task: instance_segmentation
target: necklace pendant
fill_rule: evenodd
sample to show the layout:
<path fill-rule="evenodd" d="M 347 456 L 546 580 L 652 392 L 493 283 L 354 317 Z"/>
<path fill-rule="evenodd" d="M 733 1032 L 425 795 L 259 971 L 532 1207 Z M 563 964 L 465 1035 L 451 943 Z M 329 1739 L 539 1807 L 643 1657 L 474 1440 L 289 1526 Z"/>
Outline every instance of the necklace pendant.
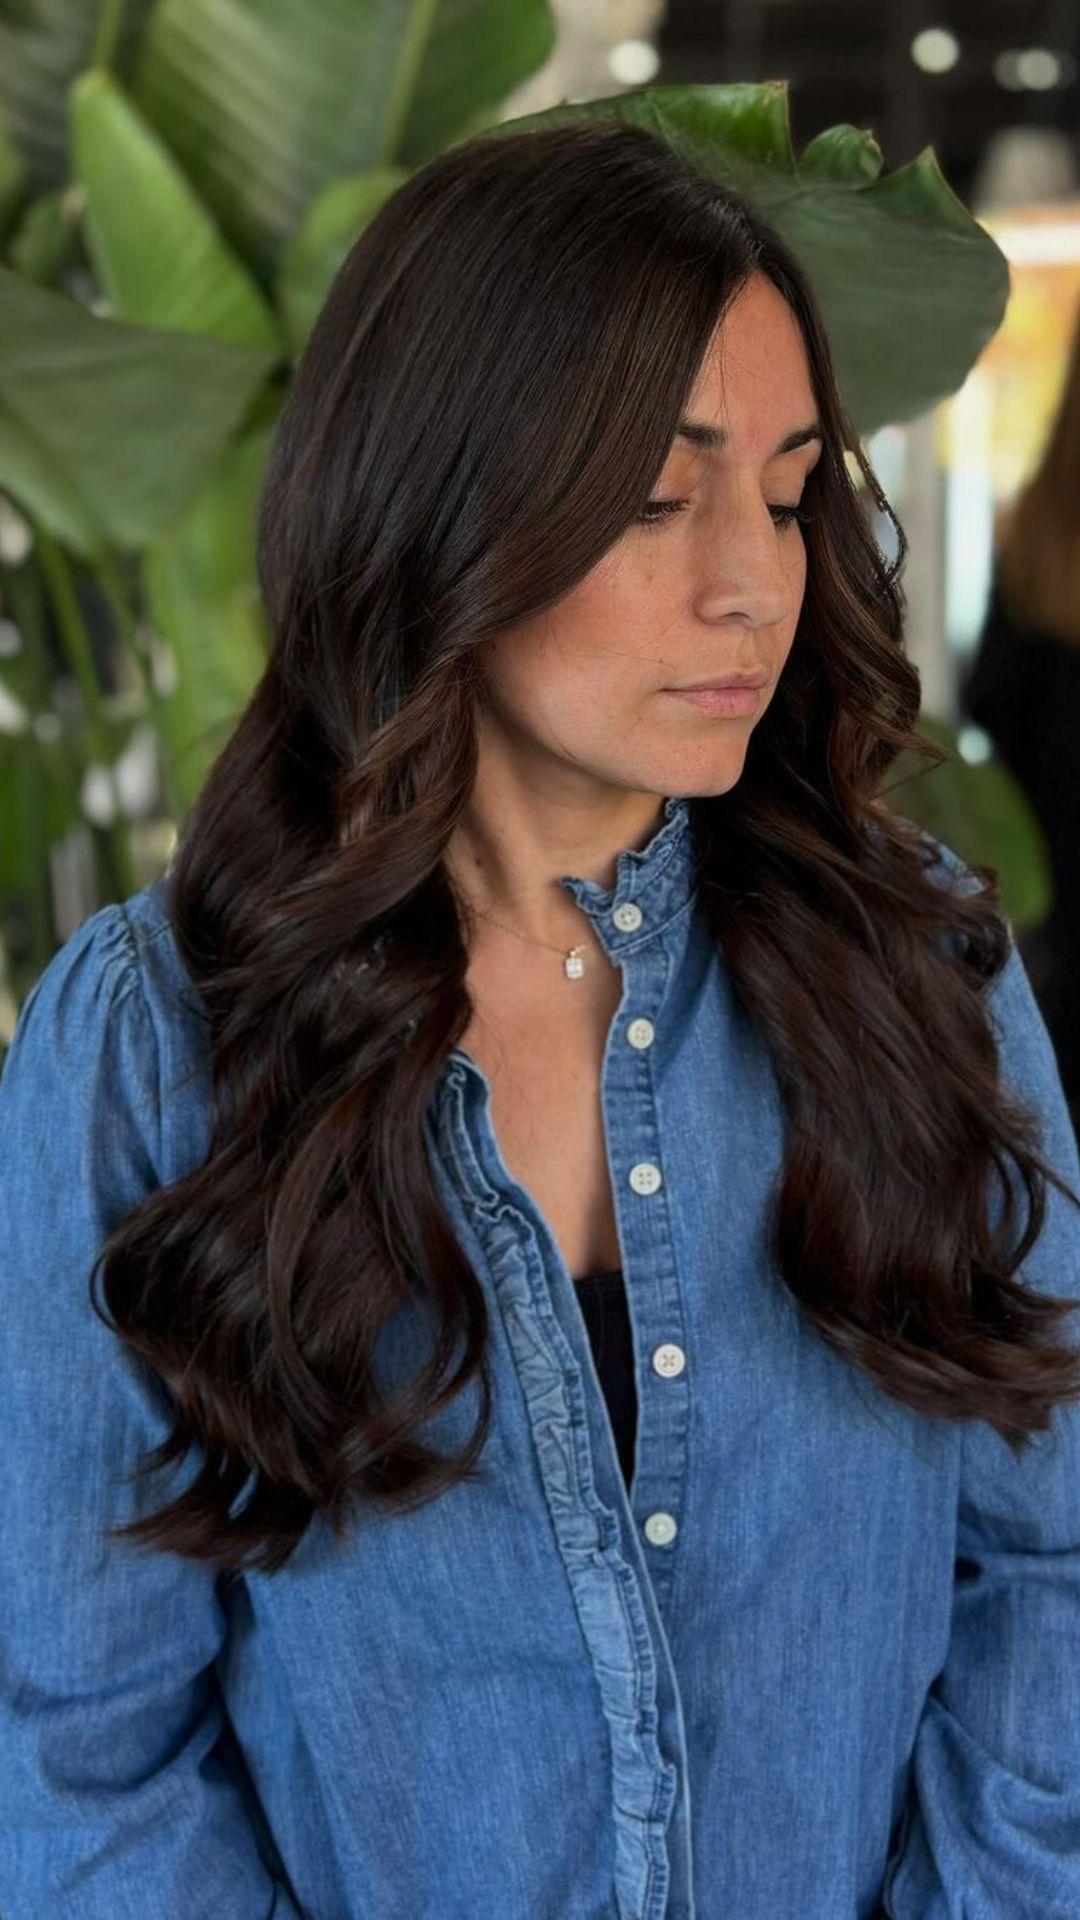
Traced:
<path fill-rule="evenodd" d="M 582 978 L 584 971 L 583 957 L 584 947 L 575 947 L 566 954 L 563 964 L 566 976 L 571 979 Z"/>

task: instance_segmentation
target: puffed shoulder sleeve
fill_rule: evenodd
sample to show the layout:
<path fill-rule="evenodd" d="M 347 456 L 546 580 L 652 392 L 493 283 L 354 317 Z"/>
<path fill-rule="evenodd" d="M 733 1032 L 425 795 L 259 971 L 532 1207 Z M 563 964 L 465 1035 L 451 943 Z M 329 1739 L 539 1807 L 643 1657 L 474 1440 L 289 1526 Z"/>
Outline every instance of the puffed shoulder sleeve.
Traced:
<path fill-rule="evenodd" d="M 23 1003 L 0 1078 L 0 1412 L 5 1450 L 0 1558 L 0 1907 L 5 1920 L 270 1920 L 298 1916 L 230 1729 L 213 1666 L 227 1631 L 218 1577 L 209 1565 L 105 1536 L 105 1528 L 163 1503 L 159 1480 L 126 1483 L 124 1477 L 170 1429 L 163 1390 L 94 1313 L 87 1286 L 94 1257 L 107 1233 L 161 1181 L 158 1053 L 138 953 L 124 908 L 108 905 L 89 917 L 51 959 Z"/>
<path fill-rule="evenodd" d="M 915 1743 L 909 1797 L 884 1887 L 884 1911 L 894 1920 L 1073 1920 L 1080 1914 L 1080 1407 L 1074 1402 L 1055 1406 L 1050 1429 L 1037 1433 L 1018 1457 L 986 1422 L 964 1422 L 951 1635 L 945 1665 L 928 1692 Z M 1003 1085 L 1037 1110 L 1043 1157 L 1075 1191 L 1080 1191 L 1077 1148 L 1052 1045 L 1016 943 L 987 993 Z M 1080 1210 L 1048 1182 L 1044 1227 L 1018 1272 L 1033 1291 L 1080 1300 Z M 1080 1346 L 1080 1311 L 1057 1323 L 1057 1340 Z M 1012 1177 L 1020 1222 L 1027 1216 L 1016 1170 Z"/>

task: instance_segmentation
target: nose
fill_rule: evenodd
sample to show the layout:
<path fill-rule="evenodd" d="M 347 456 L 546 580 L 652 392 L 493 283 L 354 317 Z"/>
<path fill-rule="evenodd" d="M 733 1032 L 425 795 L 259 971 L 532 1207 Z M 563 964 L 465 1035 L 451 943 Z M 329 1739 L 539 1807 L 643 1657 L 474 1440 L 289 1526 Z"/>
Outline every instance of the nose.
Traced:
<path fill-rule="evenodd" d="M 718 514 L 702 549 L 697 587 L 699 612 L 710 620 L 739 618 L 754 628 L 776 626 L 789 619 L 801 598 L 805 574 L 804 549 L 797 523 L 788 531 L 778 528 L 766 501 L 743 505 Z"/>

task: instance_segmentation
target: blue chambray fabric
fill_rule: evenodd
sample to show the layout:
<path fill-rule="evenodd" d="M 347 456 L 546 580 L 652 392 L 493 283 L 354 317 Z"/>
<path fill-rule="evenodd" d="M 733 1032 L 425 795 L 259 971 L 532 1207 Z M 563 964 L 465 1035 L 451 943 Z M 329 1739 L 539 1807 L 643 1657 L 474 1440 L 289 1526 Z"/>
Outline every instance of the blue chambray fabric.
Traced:
<path fill-rule="evenodd" d="M 85 1282 L 101 1238 L 143 1195 L 197 1167 L 209 1148 L 208 1028 L 201 1000 L 179 963 L 158 883 L 91 915 L 51 960 L 24 1003 L 0 1083 L 0 1407 L 6 1445 L 0 1560 L 0 1912 L 5 1920 L 792 1920 L 1073 1920 L 1080 1914 L 1080 1411 L 1067 1407 L 1019 1461 L 982 1422 L 938 1423 L 896 1403 L 830 1350 L 782 1285 L 765 1246 L 765 1208 L 783 1156 L 783 1117 L 768 1051 L 738 1002 L 697 907 L 689 804 L 671 798 L 648 846 L 620 854 L 614 888 L 562 877 L 624 981 L 602 1059 L 603 1114 L 634 1347 L 638 1418 L 634 1479 L 627 1493 L 576 1292 L 542 1213 L 501 1162 L 484 1073 L 462 1048 L 449 1055 L 425 1118 L 425 1150 L 449 1217 L 490 1304 L 494 1420 L 476 1480 L 405 1516 L 365 1508 L 340 1546 L 318 1520 L 277 1575 L 231 1574 L 102 1538 L 102 1529 L 177 1492 L 197 1463 L 136 1487 L 122 1478 L 169 1429 L 164 1393 L 91 1312 Z M 1003 1076 L 1040 1113 L 1046 1157 L 1078 1187 L 1080 1166 L 1049 1039 L 1015 946 L 990 996 Z M 1029 1285 L 1080 1299 L 1080 1213 L 1050 1187 L 1044 1228 L 1022 1271 Z M 426 1356 L 432 1323 L 419 1297 L 383 1330 L 378 1371 L 389 1385 Z M 478 1406 L 475 1384 L 423 1428 L 435 1446 L 463 1442 Z M 942 846 L 943 877 L 962 864 Z"/>

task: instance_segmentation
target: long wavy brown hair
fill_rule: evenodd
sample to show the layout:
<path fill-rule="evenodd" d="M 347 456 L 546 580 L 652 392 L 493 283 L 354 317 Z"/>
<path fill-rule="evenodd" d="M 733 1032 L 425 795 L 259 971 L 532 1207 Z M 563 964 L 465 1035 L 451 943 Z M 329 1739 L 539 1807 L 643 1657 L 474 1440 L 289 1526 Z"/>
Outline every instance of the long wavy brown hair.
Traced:
<path fill-rule="evenodd" d="M 363 1497 L 403 1510 L 477 1474 L 491 1415 L 485 1295 L 443 1212 L 424 1150 L 423 1119 L 448 1055 L 471 1019 L 464 913 L 441 860 L 475 779 L 478 642 L 556 605 L 643 510 L 715 327 L 752 271 L 767 274 L 799 318 L 825 442 L 807 487 L 807 591 L 787 665 L 731 792 L 689 800 L 702 912 L 775 1061 L 786 1114 L 786 1154 L 771 1227 L 778 1271 L 823 1338 L 890 1395 L 932 1417 L 985 1419 L 1018 1451 L 1059 1401 L 1080 1396 L 1080 1356 L 1048 1335 L 1072 1303 L 1032 1291 L 1014 1276 L 1042 1227 L 1046 1177 L 1080 1203 L 1039 1154 L 1041 1119 L 1001 1090 L 984 992 L 1009 951 L 994 868 L 964 892 L 927 873 L 936 847 L 883 801 L 881 781 L 900 750 L 945 757 L 915 733 L 920 682 L 903 649 L 900 556 L 889 567 L 843 455 L 850 448 L 873 502 L 890 513 L 841 403 L 817 303 L 795 257 L 751 207 L 640 126 L 581 119 L 471 137 L 412 174 L 363 231 L 340 269 L 303 354 L 276 429 L 260 505 L 257 559 L 272 640 L 267 667 L 185 821 L 168 877 L 170 924 L 209 1021 L 213 1127 L 204 1163 L 142 1201 L 101 1247 L 102 1317 L 167 1386 L 174 1425 L 137 1473 L 195 1456 L 185 1490 L 116 1533 L 227 1567 L 281 1567 L 318 1511 L 339 1538 Z M 433 1351 L 399 1393 L 385 1399 L 374 1382 L 373 1348 L 389 1317 L 417 1291 L 435 1307 Z M 476 1377 L 480 1411 L 465 1448 L 449 1457 L 418 1442 L 415 1429 Z M 1010 1161 L 1027 1196 L 1022 1226 L 1007 1191 Z M 1000 1221 L 991 1215 L 990 1169 L 1007 1189 Z"/>
<path fill-rule="evenodd" d="M 1004 605 L 1021 631 L 1034 630 L 1080 649 L 1080 310 L 1078 306 L 1060 397 L 1040 459 L 1010 510 L 995 567 L 996 582 Z"/>

